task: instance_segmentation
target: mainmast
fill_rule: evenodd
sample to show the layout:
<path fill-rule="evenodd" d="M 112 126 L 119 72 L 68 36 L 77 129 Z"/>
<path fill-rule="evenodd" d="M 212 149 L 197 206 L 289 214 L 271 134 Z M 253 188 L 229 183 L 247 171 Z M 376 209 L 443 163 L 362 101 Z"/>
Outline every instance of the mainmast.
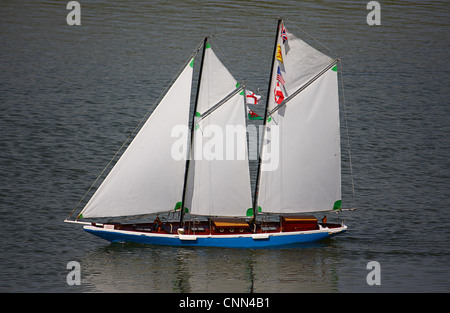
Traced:
<path fill-rule="evenodd" d="M 266 125 L 267 121 L 268 109 L 269 105 L 270 93 L 272 89 L 272 82 L 274 66 L 277 50 L 278 38 L 280 31 L 280 26 L 282 22 L 282 17 L 279 17 L 278 20 L 276 33 L 272 57 L 271 67 L 269 79 L 269 82 L 266 99 L 266 104 L 263 125 L 263 131 L 261 143 L 260 152 L 258 158 L 258 167 L 256 180 L 255 193 L 253 203 L 253 216 L 252 223 L 255 223 L 256 217 L 258 210 L 258 196 L 260 181 L 261 164 L 262 162 L 261 156 L 263 149 L 263 145 Z"/>
<path fill-rule="evenodd" d="M 208 35 L 204 39 L 202 52 L 202 56 L 199 73 L 197 88 L 192 120 L 191 129 L 190 144 L 188 148 L 189 153 L 188 153 L 186 162 L 184 180 L 182 199 L 181 206 L 180 223 L 180 227 L 182 227 L 184 221 L 185 209 L 185 205 L 187 185 L 189 169 L 190 165 L 190 160 L 194 137 L 195 126 L 195 122 L 197 110 L 201 81 L 203 69 L 205 55 L 205 51 L 208 44 Z"/>

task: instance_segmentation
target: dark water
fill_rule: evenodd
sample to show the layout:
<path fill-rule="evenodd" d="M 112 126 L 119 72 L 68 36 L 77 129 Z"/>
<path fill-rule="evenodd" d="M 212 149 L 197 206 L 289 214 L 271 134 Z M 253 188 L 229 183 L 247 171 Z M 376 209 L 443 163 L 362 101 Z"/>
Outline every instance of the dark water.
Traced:
<path fill-rule="evenodd" d="M 449 96 L 449 5 L 443 1 L 381 1 L 381 26 L 369 26 L 366 22 L 366 1 L 272 1 L 143 1 L 81 1 L 81 27 L 66 24 L 66 1 L 2 1 L 0 5 L 0 178 L 0 292 L 406 292 L 450 292 L 450 258 L 448 209 L 450 109 Z M 345 219 L 350 229 L 346 234 L 318 244 L 280 249 L 243 250 L 225 249 L 199 249 L 129 245 L 114 245 L 85 233 L 78 226 L 62 223 L 87 189 L 157 98 L 205 35 L 217 35 L 213 40 L 225 57 L 224 62 L 237 78 L 265 94 L 277 16 L 284 16 L 289 30 L 320 48 L 324 52 L 341 58 L 356 197 L 357 211 L 331 215 L 329 219 Z M 345 122 L 342 118 L 343 178 L 343 207 L 353 207 L 347 152 Z M 81 286 L 69 286 L 66 280 L 70 260 L 81 264 Z M 370 260 L 381 264 L 381 285 L 369 286 L 366 281 Z"/>

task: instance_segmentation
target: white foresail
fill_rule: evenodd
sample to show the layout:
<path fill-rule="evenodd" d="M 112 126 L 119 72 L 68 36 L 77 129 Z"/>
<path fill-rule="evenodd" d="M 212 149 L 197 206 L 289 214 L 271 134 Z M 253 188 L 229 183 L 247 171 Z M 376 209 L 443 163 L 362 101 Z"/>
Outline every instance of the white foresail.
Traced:
<path fill-rule="evenodd" d="M 326 211 L 340 203 L 341 195 L 340 139 L 338 85 L 336 67 L 331 68 L 283 105 L 268 118 L 261 158 L 262 158 L 260 185 L 258 195 L 258 205 L 265 213 L 288 213 Z M 269 103 L 269 111 L 276 107 L 282 100 L 286 99 L 332 63 L 332 59 L 311 47 L 303 41 L 286 31 L 287 39 L 283 44 L 280 30 L 278 42 L 279 50 L 275 59 Z M 276 104 L 275 91 L 277 87 L 282 93 Z M 281 76 L 281 82 L 277 80 L 278 69 Z"/>
<path fill-rule="evenodd" d="M 196 124 L 193 143 L 194 158 L 189 169 L 188 189 L 185 207 L 189 208 L 189 213 L 199 215 L 222 216 L 245 216 L 247 209 L 251 207 L 251 200 L 250 179 L 246 137 L 244 96 L 243 91 L 235 94 L 213 112 Z M 209 45 L 206 46 L 197 110 L 199 117 L 231 93 L 236 90 L 238 83 L 215 54 Z"/>
<path fill-rule="evenodd" d="M 171 136 L 172 129 L 176 126 L 183 125 L 187 128 L 188 123 L 193 69 L 191 60 L 179 76 L 116 164 L 80 214 L 83 217 L 104 217 L 123 216 L 152 213 L 173 210 L 182 193 L 185 164 L 185 159 L 180 160 L 173 157 L 171 153 L 172 145 L 179 139 Z"/>

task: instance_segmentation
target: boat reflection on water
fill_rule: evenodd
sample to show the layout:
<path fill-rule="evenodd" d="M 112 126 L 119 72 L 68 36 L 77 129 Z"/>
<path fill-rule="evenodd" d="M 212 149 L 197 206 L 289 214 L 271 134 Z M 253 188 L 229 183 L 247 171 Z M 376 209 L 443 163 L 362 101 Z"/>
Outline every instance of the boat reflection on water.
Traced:
<path fill-rule="evenodd" d="M 205 292 L 250 293 L 256 292 L 279 293 L 314 292 L 336 292 L 339 281 L 338 268 L 339 256 L 332 251 L 336 242 L 333 238 L 322 241 L 268 249 L 249 249 L 170 247 L 146 245 L 131 243 L 122 244 L 118 243 L 99 248 L 89 253 L 81 260 L 82 278 L 81 286 L 85 292 L 110 292 L 193 293 Z"/>

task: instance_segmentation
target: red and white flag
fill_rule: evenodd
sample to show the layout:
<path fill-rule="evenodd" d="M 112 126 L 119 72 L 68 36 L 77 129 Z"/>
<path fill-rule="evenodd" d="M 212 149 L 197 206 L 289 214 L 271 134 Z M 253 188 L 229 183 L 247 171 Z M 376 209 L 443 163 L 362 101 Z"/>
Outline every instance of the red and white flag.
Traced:
<path fill-rule="evenodd" d="M 258 104 L 259 101 L 261 97 L 260 95 L 256 95 L 256 94 L 249 90 L 246 90 L 246 103 L 249 104 Z"/>
<path fill-rule="evenodd" d="M 279 82 L 277 80 L 277 84 L 275 90 L 275 101 L 277 104 L 281 104 L 284 99 L 284 95 L 280 86 Z"/>

